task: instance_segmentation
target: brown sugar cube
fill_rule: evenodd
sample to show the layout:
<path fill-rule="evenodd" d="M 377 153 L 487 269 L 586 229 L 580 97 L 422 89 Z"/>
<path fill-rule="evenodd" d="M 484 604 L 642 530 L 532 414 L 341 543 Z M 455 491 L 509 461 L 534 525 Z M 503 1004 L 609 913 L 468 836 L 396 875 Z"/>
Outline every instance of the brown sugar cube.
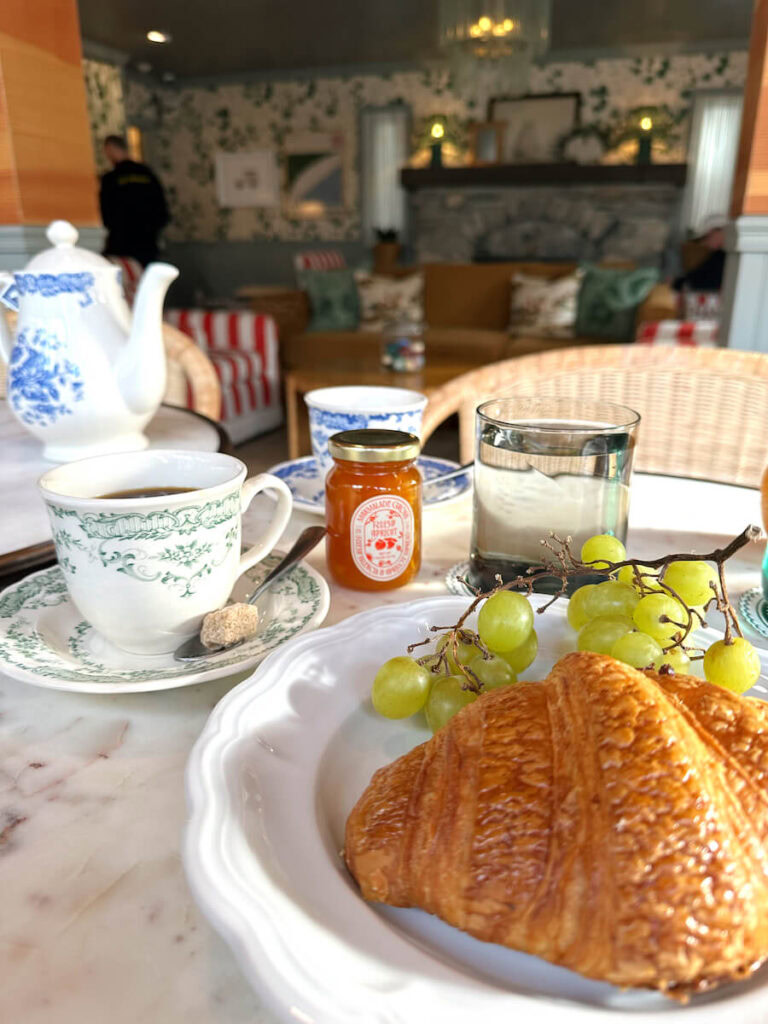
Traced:
<path fill-rule="evenodd" d="M 203 621 L 200 637 L 203 645 L 210 649 L 214 649 L 232 644 L 251 636 L 257 631 L 259 620 L 259 612 L 255 606 L 244 603 L 236 603 L 207 614 Z"/>

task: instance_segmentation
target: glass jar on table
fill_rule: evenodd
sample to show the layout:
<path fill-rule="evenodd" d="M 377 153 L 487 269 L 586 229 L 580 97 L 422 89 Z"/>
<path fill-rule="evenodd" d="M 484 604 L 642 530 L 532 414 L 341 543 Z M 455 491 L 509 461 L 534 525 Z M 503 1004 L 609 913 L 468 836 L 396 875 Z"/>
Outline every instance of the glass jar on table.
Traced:
<path fill-rule="evenodd" d="M 626 407 L 606 402 L 566 398 L 507 397 L 490 400 L 477 407 L 473 523 L 470 559 L 470 583 L 486 591 L 495 586 L 497 573 L 507 582 L 525 573 L 530 566 L 540 565 L 546 553 L 540 543 L 551 531 L 563 538 L 571 536 L 576 554 L 585 540 L 596 534 L 609 533 L 624 541 L 626 537 L 630 478 L 640 415 Z M 537 589 L 551 590 L 559 581 L 544 582 Z M 574 588 L 589 579 L 574 579 Z"/>
<path fill-rule="evenodd" d="M 390 589 L 404 585 L 416 576 L 421 564 L 422 477 L 415 461 L 421 449 L 417 435 L 382 428 L 340 431 L 328 440 L 328 450 L 335 463 L 326 477 L 325 490 L 328 567 L 335 581 L 350 588 L 370 591 Z"/>
<path fill-rule="evenodd" d="M 423 369 L 425 364 L 425 347 L 422 324 L 406 319 L 396 319 L 386 324 L 382 332 L 381 355 L 381 364 L 384 369 L 395 372 L 417 372 Z"/>

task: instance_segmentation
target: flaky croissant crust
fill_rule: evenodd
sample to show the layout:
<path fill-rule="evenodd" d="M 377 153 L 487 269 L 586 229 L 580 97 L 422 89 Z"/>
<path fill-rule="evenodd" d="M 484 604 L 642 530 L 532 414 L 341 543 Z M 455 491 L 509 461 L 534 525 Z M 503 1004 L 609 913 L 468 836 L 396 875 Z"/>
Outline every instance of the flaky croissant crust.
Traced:
<path fill-rule="evenodd" d="M 694 678 L 639 672 L 607 656 L 581 652 L 564 657 L 543 682 L 522 683 L 489 693 L 462 711 L 430 740 L 376 773 L 348 818 L 344 858 L 367 900 L 421 908 L 478 938 L 534 954 L 595 979 L 680 993 L 707 989 L 725 980 L 748 976 L 768 955 L 768 704 L 742 698 Z"/>

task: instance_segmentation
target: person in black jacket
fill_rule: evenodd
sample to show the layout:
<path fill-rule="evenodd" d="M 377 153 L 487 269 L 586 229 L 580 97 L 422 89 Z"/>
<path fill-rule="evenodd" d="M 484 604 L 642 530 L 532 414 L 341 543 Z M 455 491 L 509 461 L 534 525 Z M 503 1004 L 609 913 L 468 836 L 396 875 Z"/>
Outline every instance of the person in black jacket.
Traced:
<path fill-rule="evenodd" d="M 104 254 L 133 257 L 144 266 L 158 257 L 158 235 L 170 219 L 162 185 L 148 166 L 130 159 L 125 141 L 121 136 L 111 135 L 104 140 L 104 151 L 114 168 L 101 177 L 100 200 L 102 219 L 108 232 Z"/>

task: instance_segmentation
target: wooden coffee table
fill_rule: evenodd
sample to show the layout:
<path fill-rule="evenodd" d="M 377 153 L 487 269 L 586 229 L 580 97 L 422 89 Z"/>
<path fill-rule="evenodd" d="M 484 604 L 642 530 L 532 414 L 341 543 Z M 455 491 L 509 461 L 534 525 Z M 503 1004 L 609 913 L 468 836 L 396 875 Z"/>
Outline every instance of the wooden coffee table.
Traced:
<path fill-rule="evenodd" d="M 288 371 L 284 379 L 289 459 L 294 459 L 311 452 L 307 410 L 302 398 L 306 393 L 317 388 L 358 385 L 399 387 L 418 391 L 428 396 L 439 387 L 468 371 L 476 368 L 476 364 L 435 363 L 427 366 L 422 371 L 411 373 L 390 372 L 380 368 L 359 368 L 331 367 L 320 369 Z"/>

